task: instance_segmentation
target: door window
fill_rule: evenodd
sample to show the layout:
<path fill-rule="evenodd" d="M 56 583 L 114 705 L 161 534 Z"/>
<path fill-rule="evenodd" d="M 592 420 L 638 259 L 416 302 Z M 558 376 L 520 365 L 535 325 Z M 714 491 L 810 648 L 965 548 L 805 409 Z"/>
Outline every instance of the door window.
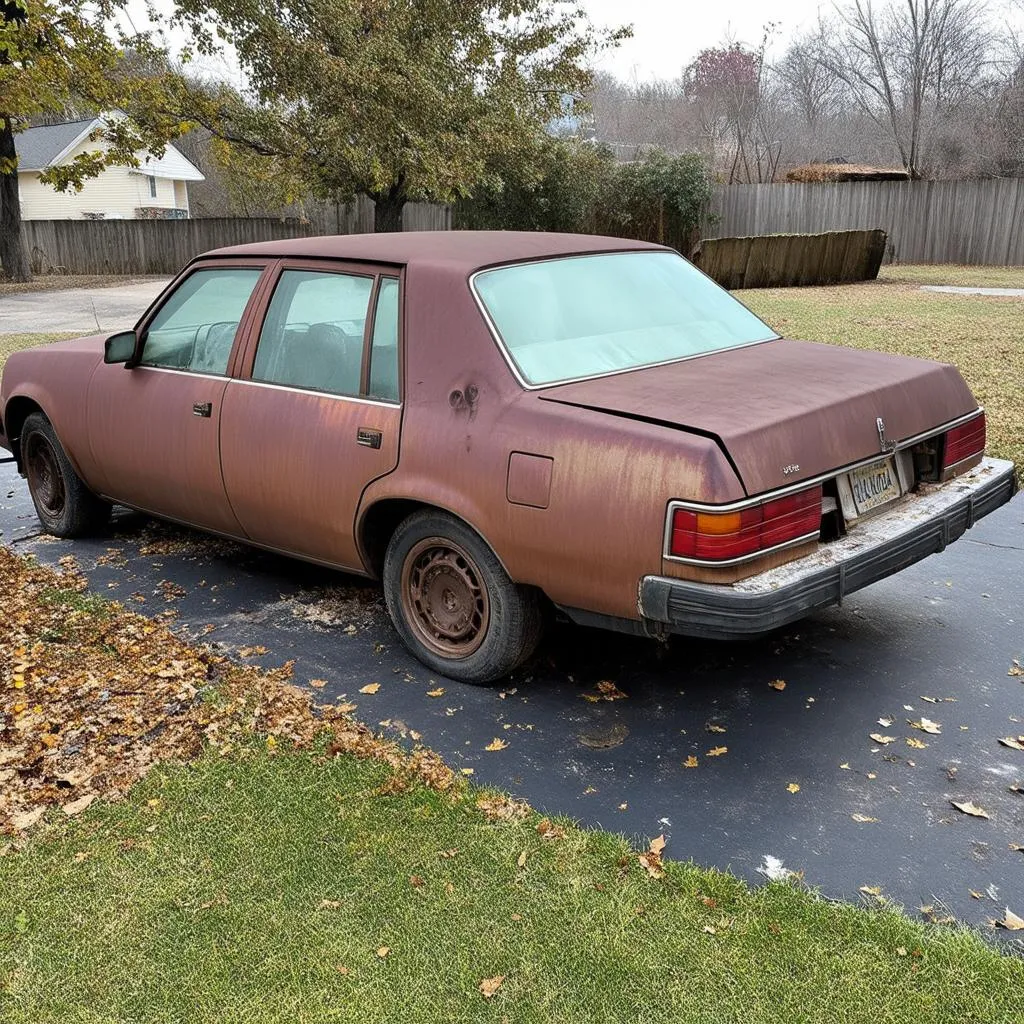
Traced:
<path fill-rule="evenodd" d="M 398 402 L 399 398 L 398 375 L 399 371 L 398 338 L 399 281 L 394 278 L 381 278 L 378 294 L 370 356 L 369 396 Z"/>
<path fill-rule="evenodd" d="M 254 268 L 199 269 L 184 280 L 161 307 L 147 327 L 141 361 L 144 366 L 177 368 L 218 375 L 226 374 L 230 354 L 241 318 L 263 270 Z"/>
<path fill-rule="evenodd" d="M 357 396 L 360 392 L 363 341 L 373 277 L 315 271 L 284 270 L 276 287 L 261 332 L 252 375 L 253 380 L 346 395 Z"/>

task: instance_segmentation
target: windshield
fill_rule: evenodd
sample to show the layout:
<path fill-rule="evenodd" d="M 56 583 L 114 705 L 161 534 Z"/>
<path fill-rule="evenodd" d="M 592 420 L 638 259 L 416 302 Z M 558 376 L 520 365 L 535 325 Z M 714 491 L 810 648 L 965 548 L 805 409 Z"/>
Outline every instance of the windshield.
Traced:
<path fill-rule="evenodd" d="M 574 257 L 497 268 L 477 274 L 473 284 L 522 378 L 530 385 L 541 385 L 651 365 L 776 338 L 776 334 L 732 296 L 676 253 L 659 250 Z"/>

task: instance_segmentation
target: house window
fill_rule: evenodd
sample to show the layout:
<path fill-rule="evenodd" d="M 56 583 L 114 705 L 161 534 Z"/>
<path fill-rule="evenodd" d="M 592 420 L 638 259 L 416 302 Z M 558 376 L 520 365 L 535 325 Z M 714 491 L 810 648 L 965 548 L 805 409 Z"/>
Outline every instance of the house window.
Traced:
<path fill-rule="evenodd" d="M 157 182 L 155 176 L 148 176 L 149 186 L 149 194 L 151 198 L 157 198 Z"/>

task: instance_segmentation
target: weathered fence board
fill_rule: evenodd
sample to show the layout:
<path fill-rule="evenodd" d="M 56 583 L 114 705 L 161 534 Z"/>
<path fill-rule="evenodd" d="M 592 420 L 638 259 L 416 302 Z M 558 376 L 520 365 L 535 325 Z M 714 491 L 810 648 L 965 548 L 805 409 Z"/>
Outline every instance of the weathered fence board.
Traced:
<path fill-rule="evenodd" d="M 888 234 L 890 257 L 900 262 L 1024 265 L 1024 178 L 956 181 L 762 184 L 720 186 L 713 196 L 702 234 L 722 236 L 747 236 L 783 233 L 815 233 L 880 228 Z"/>
<path fill-rule="evenodd" d="M 877 276 L 885 250 L 886 236 L 882 230 L 867 230 L 804 234 L 772 235 L 702 239 L 694 255 L 694 261 L 709 276 L 728 289 L 828 284 L 873 279 Z"/>
<path fill-rule="evenodd" d="M 324 234 L 344 234 L 373 231 L 373 203 L 362 198 L 353 204 L 317 207 L 304 221 L 267 218 L 219 218 L 184 220 L 84 220 L 24 221 L 23 233 L 34 267 L 40 271 L 58 268 L 69 274 L 173 274 L 198 254 L 215 248 L 261 241 Z M 402 221 L 405 230 L 445 229 L 450 226 L 450 210 L 429 204 L 407 204 Z"/>

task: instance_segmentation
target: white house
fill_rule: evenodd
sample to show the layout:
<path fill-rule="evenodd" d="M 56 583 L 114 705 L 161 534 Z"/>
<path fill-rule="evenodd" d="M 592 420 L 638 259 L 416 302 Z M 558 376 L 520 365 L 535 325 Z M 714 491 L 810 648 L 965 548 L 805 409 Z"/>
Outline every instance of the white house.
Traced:
<path fill-rule="evenodd" d="M 103 141 L 89 138 L 94 131 L 103 127 L 104 119 L 102 115 L 91 119 L 29 128 L 17 135 L 18 177 L 22 216 L 26 220 L 166 218 L 185 218 L 189 216 L 187 182 L 204 180 L 204 175 L 172 145 L 168 145 L 160 158 L 140 154 L 139 168 L 114 165 L 106 167 L 97 177 L 86 180 L 81 191 L 59 192 L 39 179 L 45 169 L 70 161 L 76 154 L 103 149 Z"/>

